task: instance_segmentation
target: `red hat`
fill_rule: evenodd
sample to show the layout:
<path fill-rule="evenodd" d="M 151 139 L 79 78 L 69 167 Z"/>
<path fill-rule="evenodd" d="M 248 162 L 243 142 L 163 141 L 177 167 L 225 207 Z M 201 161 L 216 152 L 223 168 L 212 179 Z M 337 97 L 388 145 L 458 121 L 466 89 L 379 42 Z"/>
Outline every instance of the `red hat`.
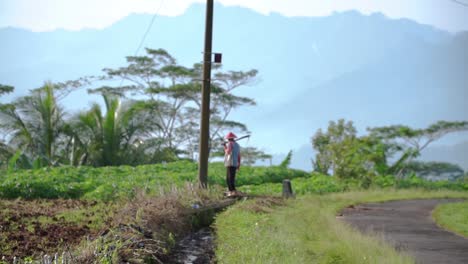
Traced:
<path fill-rule="evenodd" d="M 226 135 L 226 137 L 224 138 L 229 139 L 233 139 L 238 137 L 234 134 L 235 133 L 230 132 Z"/>

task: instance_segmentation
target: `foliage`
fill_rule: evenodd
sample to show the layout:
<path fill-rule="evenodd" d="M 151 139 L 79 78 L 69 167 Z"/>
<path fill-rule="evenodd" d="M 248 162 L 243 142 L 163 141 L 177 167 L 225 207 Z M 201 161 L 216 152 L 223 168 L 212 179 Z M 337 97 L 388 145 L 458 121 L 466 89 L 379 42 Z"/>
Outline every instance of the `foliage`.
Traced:
<path fill-rule="evenodd" d="M 351 190 L 360 190 L 364 188 L 379 189 L 410 189 L 417 188 L 427 190 L 443 190 L 468 191 L 468 183 L 464 182 L 460 179 L 459 181 L 430 181 L 419 177 L 414 174 L 403 179 L 390 175 L 379 175 L 374 177 L 370 186 L 362 186 L 362 182 L 358 179 L 343 179 L 318 173 L 312 173 L 311 177 L 307 178 L 303 177 L 294 179 L 291 182 L 294 193 L 298 195 L 315 194 L 320 194 L 340 192 Z M 264 195 L 274 195 L 282 192 L 282 184 L 278 183 L 267 183 L 260 185 L 246 185 L 241 187 L 240 190 L 248 193 Z"/>
<path fill-rule="evenodd" d="M 133 56 L 127 57 L 127 66 L 116 69 L 105 69 L 106 75 L 103 79 L 123 79 L 130 81 L 132 85 L 124 87 L 102 87 L 94 90 L 94 92 L 113 92 L 120 95 L 124 95 L 128 93 L 137 93 L 145 95 L 147 104 L 151 106 L 153 121 L 159 125 L 159 129 L 154 132 L 157 138 L 164 143 L 163 147 L 169 149 L 178 149 L 183 148 L 188 158 L 194 158 L 194 147 L 198 142 L 198 123 L 200 119 L 201 99 L 200 88 L 201 84 L 202 64 L 195 64 L 190 68 L 178 65 L 175 59 L 166 51 L 162 49 L 146 49 L 147 54 L 143 56 Z M 255 101 L 250 98 L 237 96 L 232 93 L 238 87 L 249 85 L 254 81 L 257 74 L 256 69 L 245 72 L 237 71 L 222 72 L 219 67 L 213 66 L 214 76 L 212 80 L 211 101 L 210 139 L 214 140 L 227 130 L 237 130 L 241 132 L 248 131 L 244 124 L 228 119 L 232 110 L 241 106 L 250 106 L 255 105 Z"/>
<path fill-rule="evenodd" d="M 75 124 L 75 130 L 72 135 L 76 143 L 77 143 L 70 156 L 71 165 L 80 165 L 87 164 L 97 166 L 108 166 L 126 164 L 132 164 L 139 155 L 129 155 L 139 151 L 143 152 L 144 145 L 141 141 L 150 130 L 156 129 L 149 120 L 149 113 L 146 108 L 146 104 L 142 102 L 127 101 L 123 102 L 116 96 L 109 94 L 102 94 L 106 107 L 104 115 L 99 105 L 95 104 L 90 111 L 80 114 Z M 77 151 L 82 155 L 76 155 Z M 79 146 L 85 147 L 80 150 Z"/>
<path fill-rule="evenodd" d="M 14 87 L 6 85 L 4 85 L 0 84 L 0 95 L 10 93 L 14 91 Z"/>
<path fill-rule="evenodd" d="M 424 129 L 413 129 L 407 126 L 393 126 L 368 129 L 370 131 L 369 135 L 358 137 L 357 132 L 352 122 L 341 119 L 336 122 L 331 121 L 325 133 L 320 128 L 312 138 L 312 144 L 317 153 L 314 162 L 314 171 L 326 174 L 332 173 L 340 179 L 360 179 L 360 184 L 364 187 L 369 187 L 376 176 L 383 175 L 394 174 L 401 178 L 404 173 L 414 172 L 414 168 L 405 170 L 412 159 L 418 156 L 423 149 L 436 140 L 449 133 L 468 129 L 468 121 L 456 122 L 440 121 Z M 388 160 L 398 154 L 400 155 L 392 165 Z M 437 165 L 432 164 L 433 167 Z"/>
<path fill-rule="evenodd" d="M 281 183 L 285 179 L 293 179 L 306 177 L 310 177 L 309 173 L 300 170 L 290 169 L 278 166 L 264 167 L 251 167 L 245 166 L 240 168 L 239 172 L 236 175 L 236 186 L 249 185 L 261 185 L 267 183 Z M 209 184 L 218 184 L 224 186 L 226 179 L 225 177 L 226 173 L 226 169 L 222 163 L 211 163 L 209 170 Z"/>
<path fill-rule="evenodd" d="M 321 194 L 337 192 L 341 192 L 347 190 L 351 188 L 352 183 L 339 180 L 334 177 L 322 174 L 317 173 L 313 173 L 310 178 L 296 178 L 291 181 L 294 194 L 299 195 L 310 194 L 312 193 Z M 251 185 L 241 186 L 240 190 L 249 193 L 264 195 L 271 195 L 280 194 L 282 191 L 282 184 L 278 183 L 266 183 L 261 185 Z"/>
<path fill-rule="evenodd" d="M 12 173 L 16 168 L 17 163 L 22 153 L 19 151 L 18 151 L 9 159 L 8 166 L 8 173 Z"/>
<path fill-rule="evenodd" d="M 178 161 L 180 162 L 167 163 L 152 165 L 109 167 L 96 168 L 90 167 L 70 167 L 44 168 L 36 170 L 23 170 L 8 174 L 0 178 L 0 197 L 10 199 L 20 197 L 29 199 L 42 198 L 81 198 L 106 201 L 129 197 L 133 197 L 138 189 L 150 194 L 158 193 L 162 189 L 174 186 L 182 186 L 188 182 L 197 183 L 197 164 L 189 161 Z M 269 182 L 279 183 L 286 178 L 292 179 L 309 176 L 306 172 L 277 167 L 242 167 L 237 178 L 237 185 L 254 185 Z M 209 184 L 225 186 L 225 169 L 222 163 L 210 164 L 209 173 Z"/>
<path fill-rule="evenodd" d="M 439 178 L 445 180 L 451 180 L 462 179 L 464 172 L 462 168 L 458 165 L 445 162 L 428 162 L 416 161 L 408 162 L 403 171 L 402 170 L 403 175 L 407 175 L 414 174 L 418 175 L 419 177 L 437 180 Z"/>
<path fill-rule="evenodd" d="M 400 177 L 407 163 L 407 162 L 419 156 L 422 150 L 426 148 L 432 143 L 447 134 L 459 131 L 464 131 L 468 130 L 468 121 L 456 121 L 452 122 L 446 121 L 439 121 L 425 128 L 421 129 L 414 129 L 407 126 L 397 125 L 383 127 L 369 128 L 370 136 L 374 137 L 385 142 L 386 148 L 386 157 L 388 158 L 398 154 L 397 162 L 390 166 L 386 173 L 395 174 Z"/>
<path fill-rule="evenodd" d="M 0 139 L 0 174 L 2 171 L 6 171 L 8 168 L 9 161 L 13 155 L 14 154 L 12 149 Z"/>
<path fill-rule="evenodd" d="M 342 179 L 360 179 L 363 185 L 369 185 L 373 177 L 385 169 L 385 157 L 384 148 L 380 141 L 370 137 L 358 137 L 356 129 L 351 121 L 346 122 L 343 118 L 336 122 L 331 121 L 326 132 L 323 132 L 319 129 L 312 139 L 312 145 L 317 152 L 314 164 L 315 171 L 326 174 L 332 171 L 335 176 Z"/>
<path fill-rule="evenodd" d="M 6 167 L 7 162 L 19 149 L 27 162 L 25 168 L 32 168 L 28 164 L 34 164 L 43 166 L 78 165 L 104 166 L 111 165 L 133 165 L 173 161 L 185 158 L 195 160 L 199 133 L 200 107 L 201 65 L 196 63 L 193 67 L 180 66 L 168 52 L 162 49 L 146 49 L 146 56 L 127 56 L 127 65 L 116 69 L 104 69 L 105 75 L 97 77 L 84 77 L 77 80 L 54 84 L 46 83 L 42 88 L 34 90 L 28 96 L 22 97 L 9 104 L 0 104 L 0 131 L 6 135 L 6 142 L 0 141 L 0 167 Z M 229 119 L 229 115 L 236 108 L 256 105 L 253 99 L 232 94 L 235 89 L 254 83 L 257 74 L 256 70 L 223 72 L 219 67 L 214 67 L 211 98 L 211 126 L 210 137 L 212 141 L 227 131 L 247 132 L 245 124 Z M 90 109 L 76 115 L 67 113 L 58 102 L 74 91 L 84 87 L 92 87 L 89 92 L 102 94 L 106 109 L 102 110 L 98 104 L 92 105 Z M 0 94 L 11 92 L 13 88 L 8 86 L 0 85 Z M 118 87 L 109 86 L 116 81 L 121 82 Z M 131 84 L 122 85 L 124 80 Z M 215 145 L 210 149 L 215 151 Z"/>
<path fill-rule="evenodd" d="M 47 168 L 32 170 L 22 170 L 7 174 L 0 178 L 0 197 L 10 199 L 20 197 L 31 199 L 38 198 L 81 198 L 106 201 L 130 197 L 134 196 L 137 190 L 142 190 L 147 193 L 157 193 L 161 190 L 173 186 L 182 186 L 187 182 L 197 183 L 197 164 L 187 161 L 174 162 L 152 165 L 109 167 L 96 168 L 90 167 L 69 167 Z M 282 191 L 282 180 L 291 179 L 294 193 L 300 195 L 314 193 L 320 194 L 350 190 L 358 190 L 362 188 L 361 181 L 357 179 L 342 179 L 317 173 L 310 173 L 278 166 L 270 167 L 249 167 L 245 166 L 239 171 L 236 182 L 242 191 L 254 194 L 268 194 L 279 195 Z M 394 188 L 398 189 L 415 188 L 421 188 L 429 190 L 439 190 L 446 189 L 462 191 L 468 191 L 468 182 L 458 181 L 430 181 L 420 178 L 414 175 L 399 180 L 395 176 L 387 175 L 379 175 L 374 177 L 370 188 Z M 222 163 L 211 163 L 209 169 L 209 184 L 225 186 L 225 179 L 226 169 Z"/>
<path fill-rule="evenodd" d="M 464 202 L 443 204 L 438 205 L 432 214 L 433 217 L 439 225 L 451 231 L 466 237 L 468 237 L 468 202 Z"/>
<path fill-rule="evenodd" d="M 46 83 L 43 87 L 32 91 L 31 96 L 22 97 L 10 104 L 0 105 L 0 130 L 4 132 L 8 135 L 8 145 L 15 150 L 19 150 L 30 160 L 37 163 L 51 165 L 55 165 L 59 163 L 60 158 L 58 154 L 59 150 L 65 143 L 61 138 L 63 125 L 63 119 L 64 113 L 62 109 L 57 103 L 54 93 L 54 86 L 50 83 Z"/>
<path fill-rule="evenodd" d="M 285 168 L 289 167 L 291 163 L 292 155 L 292 150 L 290 150 L 284 159 L 280 164 L 279 166 Z"/>
<path fill-rule="evenodd" d="M 270 166 L 271 164 L 272 155 L 266 153 L 254 147 L 244 147 L 241 149 L 242 157 L 242 164 L 244 165 L 251 166 L 255 164 L 258 160 L 264 161 L 266 160 L 270 160 Z"/>

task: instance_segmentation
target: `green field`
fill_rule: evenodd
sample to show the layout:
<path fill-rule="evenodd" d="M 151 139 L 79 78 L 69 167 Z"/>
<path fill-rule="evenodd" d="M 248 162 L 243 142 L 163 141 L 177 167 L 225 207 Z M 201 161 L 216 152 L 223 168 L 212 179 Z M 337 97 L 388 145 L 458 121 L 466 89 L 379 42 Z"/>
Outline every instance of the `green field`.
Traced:
<path fill-rule="evenodd" d="M 175 186 L 181 187 L 188 183 L 196 183 L 198 167 L 196 163 L 184 161 L 170 163 L 151 165 L 145 165 L 134 167 L 128 166 L 95 168 L 91 167 L 68 167 L 46 168 L 34 170 L 24 170 L 0 176 L 0 198 L 12 199 L 17 198 L 36 199 L 41 198 L 54 199 L 58 198 L 71 199 L 83 199 L 105 201 L 109 201 L 122 198 L 132 198 L 139 189 L 149 194 L 157 194 L 164 188 Z M 242 167 L 238 175 L 237 185 L 256 185 L 264 183 L 279 183 L 284 179 L 289 179 L 309 177 L 310 174 L 302 171 L 289 169 L 281 167 Z M 222 163 L 211 163 L 209 169 L 209 185 L 225 185 L 225 169 Z"/>

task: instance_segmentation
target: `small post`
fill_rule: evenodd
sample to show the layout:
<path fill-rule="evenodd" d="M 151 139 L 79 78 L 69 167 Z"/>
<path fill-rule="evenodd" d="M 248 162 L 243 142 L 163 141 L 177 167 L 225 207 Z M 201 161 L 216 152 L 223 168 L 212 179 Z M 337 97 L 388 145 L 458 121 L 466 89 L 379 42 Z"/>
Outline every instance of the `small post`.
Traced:
<path fill-rule="evenodd" d="M 294 195 L 292 189 L 291 181 L 289 179 L 285 179 L 284 181 L 283 179 L 283 192 L 282 196 L 287 199 L 290 198 L 294 198 Z"/>

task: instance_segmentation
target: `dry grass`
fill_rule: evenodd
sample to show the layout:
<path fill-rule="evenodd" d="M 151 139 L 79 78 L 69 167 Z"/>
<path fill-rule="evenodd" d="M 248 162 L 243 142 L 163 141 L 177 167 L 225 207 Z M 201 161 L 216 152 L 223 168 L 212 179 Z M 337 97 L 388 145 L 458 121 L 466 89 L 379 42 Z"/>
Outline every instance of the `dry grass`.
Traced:
<path fill-rule="evenodd" d="M 240 205 L 240 209 L 250 212 L 255 213 L 270 213 L 274 211 L 276 207 L 285 205 L 285 201 L 283 198 L 279 197 L 262 197 L 256 199 L 251 202 Z"/>
<path fill-rule="evenodd" d="M 145 261 L 145 263 L 162 263 L 167 255 L 178 240 L 192 231 L 192 214 L 194 205 L 201 206 L 212 203 L 220 199 L 222 191 L 215 189 L 201 189 L 193 185 L 187 185 L 183 188 L 171 188 L 161 189 L 157 196 L 149 196 L 141 191 L 117 213 L 111 228 L 104 231 L 98 239 L 85 243 L 79 250 L 83 253 L 76 259 L 81 263 L 105 262 L 120 263 L 124 262 L 137 263 Z"/>

